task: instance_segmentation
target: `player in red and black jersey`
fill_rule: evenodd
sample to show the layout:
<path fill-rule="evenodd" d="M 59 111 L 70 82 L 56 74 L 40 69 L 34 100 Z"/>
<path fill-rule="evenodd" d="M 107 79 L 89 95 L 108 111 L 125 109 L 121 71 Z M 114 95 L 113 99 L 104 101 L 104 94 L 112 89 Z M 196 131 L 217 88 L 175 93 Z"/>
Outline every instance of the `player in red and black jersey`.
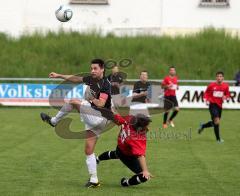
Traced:
<path fill-rule="evenodd" d="M 145 182 L 153 176 L 149 172 L 147 166 L 145 157 L 146 149 L 146 133 L 149 129 L 147 127 L 151 121 L 148 117 L 142 114 L 138 114 L 134 116 L 129 116 L 123 117 L 119 115 L 114 115 L 114 117 L 116 124 L 121 125 L 121 130 L 118 137 L 118 143 L 117 147 L 115 151 L 107 151 L 103 153 L 97 157 L 98 164 L 100 161 L 112 159 L 120 159 L 129 169 L 135 173 L 130 179 L 124 178 L 121 179 L 121 185 L 124 186 L 138 185 L 139 184 Z"/>
<path fill-rule="evenodd" d="M 164 109 L 163 124 L 163 128 L 167 128 L 167 123 L 168 123 L 173 127 L 175 126 L 173 122 L 173 120 L 176 116 L 179 111 L 178 102 L 176 96 L 176 91 L 178 88 L 178 79 L 176 75 L 176 70 L 174 66 L 171 66 L 169 69 L 169 75 L 164 78 L 162 83 L 162 87 L 164 90 Z M 171 110 L 172 109 L 174 110 L 172 114 L 168 120 L 168 117 L 169 111 Z"/>
<path fill-rule="evenodd" d="M 204 98 L 206 102 L 209 107 L 209 111 L 211 115 L 212 120 L 204 124 L 201 124 L 199 129 L 198 131 L 199 135 L 205 128 L 214 127 L 214 131 L 216 138 L 217 142 L 223 142 L 223 141 L 220 137 L 219 128 L 220 120 L 222 112 L 222 105 L 224 101 L 229 99 L 230 97 L 229 86 L 227 83 L 223 82 L 224 78 L 224 73 L 222 72 L 217 72 L 216 75 L 216 82 L 210 83 L 207 88 L 204 94 Z"/>

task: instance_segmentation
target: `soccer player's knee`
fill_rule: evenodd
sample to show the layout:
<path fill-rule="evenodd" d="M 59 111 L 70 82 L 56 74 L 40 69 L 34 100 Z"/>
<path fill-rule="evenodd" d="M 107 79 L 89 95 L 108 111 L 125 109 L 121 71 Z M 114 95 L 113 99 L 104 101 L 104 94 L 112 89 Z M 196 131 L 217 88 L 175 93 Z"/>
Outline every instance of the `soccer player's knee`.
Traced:
<path fill-rule="evenodd" d="M 181 110 L 177 107 L 176 106 L 175 111 L 179 112 Z"/>
<path fill-rule="evenodd" d="M 90 148 L 86 147 L 85 150 L 85 154 L 87 155 L 91 155 L 93 152 L 94 151 Z"/>
<path fill-rule="evenodd" d="M 214 121 L 214 125 L 219 125 L 220 123 L 220 119 L 219 118 L 215 118 Z"/>
<path fill-rule="evenodd" d="M 92 146 L 88 145 L 86 145 L 85 148 L 85 153 L 86 155 L 90 155 L 94 152 L 94 148 Z"/>
<path fill-rule="evenodd" d="M 76 105 L 80 106 L 81 102 L 80 100 L 72 99 L 68 102 L 71 103 L 69 104 Z"/>

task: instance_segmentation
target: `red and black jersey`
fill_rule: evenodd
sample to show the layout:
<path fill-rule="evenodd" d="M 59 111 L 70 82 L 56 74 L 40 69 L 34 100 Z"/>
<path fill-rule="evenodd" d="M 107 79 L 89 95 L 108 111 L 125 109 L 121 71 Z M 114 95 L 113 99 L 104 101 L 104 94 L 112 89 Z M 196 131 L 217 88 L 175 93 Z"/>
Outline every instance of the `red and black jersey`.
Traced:
<path fill-rule="evenodd" d="M 95 96 L 95 98 L 99 99 L 101 97 L 105 99 L 106 101 L 106 102 L 103 108 L 106 109 L 111 109 L 111 85 L 109 81 L 106 77 L 103 77 L 103 78 L 99 80 L 99 79 L 94 78 L 90 75 L 91 76 L 87 76 L 83 77 L 83 83 L 91 87 L 89 88 L 94 92 Z M 100 110 L 102 109 L 97 107 L 92 103 L 91 102 L 92 107 L 94 107 L 96 109 Z"/>
<path fill-rule="evenodd" d="M 118 138 L 118 147 L 121 151 L 121 152 L 127 156 L 145 156 L 146 150 L 146 131 L 138 131 L 134 129 L 130 122 L 133 117 L 134 116 L 129 116 L 123 117 L 119 115 L 114 115 L 114 118 L 117 124 L 121 125 L 121 129 Z"/>
<path fill-rule="evenodd" d="M 166 76 L 163 80 L 162 85 L 171 85 L 171 87 L 169 88 L 164 89 L 164 96 L 176 96 L 176 91 L 178 87 L 178 80 L 177 76 L 172 77 L 170 76 Z"/>
<path fill-rule="evenodd" d="M 222 104 L 224 100 L 229 98 L 230 97 L 229 86 L 228 84 L 223 82 L 220 84 L 214 82 L 209 84 L 204 94 L 204 99 L 205 99 L 211 103 L 215 103 L 216 104 L 220 107 L 222 108 Z"/>

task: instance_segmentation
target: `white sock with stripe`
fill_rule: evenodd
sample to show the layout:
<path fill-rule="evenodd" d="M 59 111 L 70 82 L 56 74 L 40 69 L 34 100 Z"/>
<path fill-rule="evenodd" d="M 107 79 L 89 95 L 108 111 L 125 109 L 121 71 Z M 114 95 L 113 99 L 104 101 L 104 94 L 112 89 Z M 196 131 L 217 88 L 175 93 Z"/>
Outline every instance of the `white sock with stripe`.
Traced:
<path fill-rule="evenodd" d="M 98 183 L 97 170 L 97 166 L 95 154 L 94 153 L 90 155 L 87 155 L 86 160 L 86 162 L 89 174 L 90 174 L 90 182 L 97 183 Z"/>
<path fill-rule="evenodd" d="M 71 104 L 67 103 L 66 104 L 65 103 L 59 112 L 58 112 L 56 116 L 51 118 L 51 122 L 54 126 L 55 125 L 65 116 L 73 110 L 73 106 Z"/>

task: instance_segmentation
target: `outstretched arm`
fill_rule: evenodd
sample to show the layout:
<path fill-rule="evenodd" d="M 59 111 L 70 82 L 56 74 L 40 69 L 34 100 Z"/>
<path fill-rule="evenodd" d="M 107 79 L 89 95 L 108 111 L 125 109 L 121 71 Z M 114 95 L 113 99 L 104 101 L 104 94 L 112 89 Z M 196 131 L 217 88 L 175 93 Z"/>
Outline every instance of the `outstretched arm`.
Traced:
<path fill-rule="evenodd" d="M 53 72 L 52 72 L 49 74 L 49 78 L 60 78 L 65 80 L 68 81 L 75 83 L 82 83 L 83 81 L 83 77 L 72 75 L 66 75 L 60 74 Z"/>
<path fill-rule="evenodd" d="M 138 158 L 140 165 L 142 169 L 142 173 L 145 178 L 149 179 L 154 176 L 152 176 L 152 175 L 148 170 L 145 156 L 141 155 L 143 156 L 139 156 Z"/>

